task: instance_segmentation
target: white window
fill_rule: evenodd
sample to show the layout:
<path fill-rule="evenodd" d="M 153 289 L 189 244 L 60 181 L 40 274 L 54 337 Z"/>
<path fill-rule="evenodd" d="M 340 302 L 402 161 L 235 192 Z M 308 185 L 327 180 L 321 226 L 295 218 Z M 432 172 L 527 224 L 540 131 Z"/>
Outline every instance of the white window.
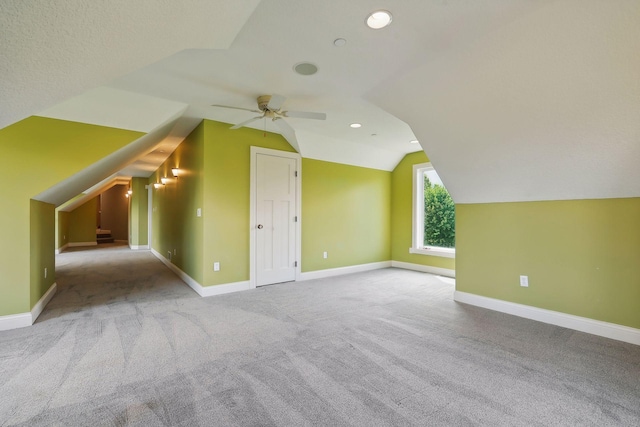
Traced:
<path fill-rule="evenodd" d="M 410 253 L 455 258 L 455 207 L 451 198 L 434 169 L 430 163 L 413 165 L 413 239 Z"/>

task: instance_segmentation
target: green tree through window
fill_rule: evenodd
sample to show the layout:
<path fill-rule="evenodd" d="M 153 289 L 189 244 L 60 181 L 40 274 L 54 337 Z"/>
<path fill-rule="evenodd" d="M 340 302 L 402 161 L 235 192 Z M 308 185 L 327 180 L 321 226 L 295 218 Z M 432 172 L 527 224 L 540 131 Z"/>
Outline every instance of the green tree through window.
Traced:
<path fill-rule="evenodd" d="M 447 190 L 441 185 L 432 183 L 426 173 L 424 173 L 424 245 L 448 248 L 455 248 L 455 206 L 453 201 Z"/>

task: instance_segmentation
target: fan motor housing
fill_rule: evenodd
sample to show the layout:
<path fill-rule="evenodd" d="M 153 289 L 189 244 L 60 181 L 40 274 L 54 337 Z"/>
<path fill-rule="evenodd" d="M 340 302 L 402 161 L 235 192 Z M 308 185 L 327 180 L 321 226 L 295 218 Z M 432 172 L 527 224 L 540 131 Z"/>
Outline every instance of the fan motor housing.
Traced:
<path fill-rule="evenodd" d="M 268 110 L 268 105 L 271 99 L 271 95 L 262 95 L 257 98 L 258 107 L 261 111 L 265 111 Z"/>

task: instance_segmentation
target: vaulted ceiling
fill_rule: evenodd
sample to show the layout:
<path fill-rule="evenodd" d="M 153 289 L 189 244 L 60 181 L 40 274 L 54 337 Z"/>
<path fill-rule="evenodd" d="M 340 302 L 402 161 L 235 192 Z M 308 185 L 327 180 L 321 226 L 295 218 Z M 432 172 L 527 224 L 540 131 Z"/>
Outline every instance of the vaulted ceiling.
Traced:
<path fill-rule="evenodd" d="M 407 153 L 422 148 L 409 142 L 418 138 L 457 202 L 476 202 L 640 196 L 640 130 L 640 2 L 629 0 L 537 0 L 405 0 L 400 2 L 267 0 L 188 0 L 177 2 L 132 2 L 117 0 L 106 3 L 3 0 L 0 4 L 0 126 L 6 126 L 32 114 L 141 131 L 163 136 L 147 155 L 120 171 L 122 175 L 147 176 L 203 117 L 236 124 L 252 117 L 253 113 L 210 106 L 214 103 L 254 109 L 256 96 L 276 93 L 286 97 L 286 109 L 327 112 L 327 121 L 287 118 L 296 133 L 293 143 L 305 157 L 389 170 Z M 393 24 L 378 31 L 364 26 L 365 17 L 375 9 L 392 11 Z M 307 60 L 320 70 L 313 76 L 298 75 L 292 67 Z M 262 120 L 253 123 L 255 128 L 278 132 L 281 128 Z M 333 43 L 338 37 L 347 41 L 342 47 Z M 362 123 L 361 129 L 349 128 L 352 122 Z"/>

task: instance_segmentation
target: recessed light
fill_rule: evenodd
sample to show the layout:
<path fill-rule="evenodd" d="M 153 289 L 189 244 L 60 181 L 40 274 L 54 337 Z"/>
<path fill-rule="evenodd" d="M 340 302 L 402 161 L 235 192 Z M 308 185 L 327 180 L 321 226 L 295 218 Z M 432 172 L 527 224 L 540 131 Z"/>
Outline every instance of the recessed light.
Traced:
<path fill-rule="evenodd" d="M 311 63 L 307 62 L 302 62 L 295 64 L 293 68 L 295 72 L 301 75 L 307 76 L 312 75 L 318 72 L 318 67 L 315 65 Z"/>
<path fill-rule="evenodd" d="M 390 12 L 385 10 L 378 10 L 373 12 L 367 17 L 366 22 L 367 26 L 373 29 L 380 29 L 385 27 L 389 25 L 392 21 L 392 16 Z"/>
<path fill-rule="evenodd" d="M 411 140 L 410 143 L 414 144 L 418 144 L 419 142 L 420 141 L 413 139 L 415 140 Z"/>
<path fill-rule="evenodd" d="M 359 123 L 351 123 L 350 126 L 352 128 L 360 128 L 362 125 Z"/>
<path fill-rule="evenodd" d="M 338 47 L 341 47 L 345 45 L 347 41 L 343 38 L 338 38 L 334 40 L 333 44 Z"/>

